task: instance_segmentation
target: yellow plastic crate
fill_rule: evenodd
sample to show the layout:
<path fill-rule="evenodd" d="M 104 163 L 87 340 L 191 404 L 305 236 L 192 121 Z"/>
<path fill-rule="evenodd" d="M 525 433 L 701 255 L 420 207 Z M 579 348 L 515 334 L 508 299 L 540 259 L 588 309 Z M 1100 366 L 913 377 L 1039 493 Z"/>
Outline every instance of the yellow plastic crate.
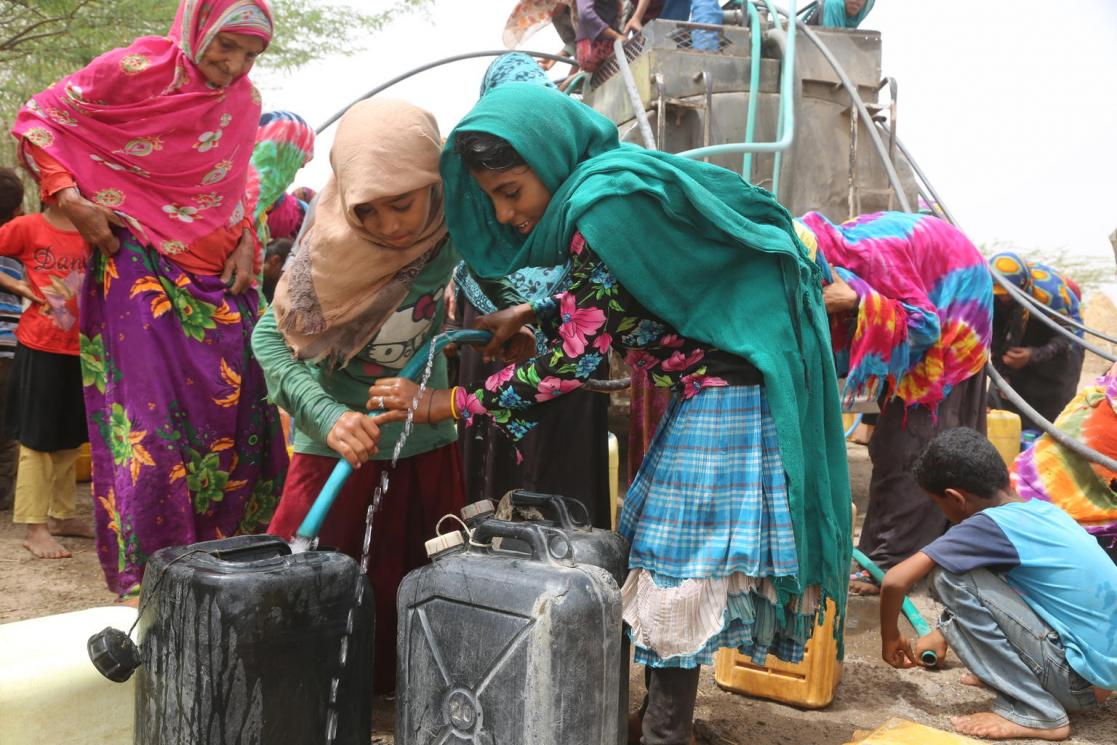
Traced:
<path fill-rule="evenodd" d="M 946 732 L 898 718 L 892 718 L 876 730 L 862 737 L 855 736 L 854 740 L 846 745 L 981 745 L 982 741 L 956 734 Z"/>
<path fill-rule="evenodd" d="M 814 633 L 808 642 L 802 662 L 793 664 L 769 657 L 764 667 L 753 664 L 749 658 L 732 649 L 722 649 L 716 654 L 714 679 L 722 689 L 750 696 L 769 699 L 804 708 L 821 708 L 830 704 L 841 677 L 842 665 L 837 658 L 837 645 L 834 635 L 834 618 L 837 611 L 832 600 L 827 600 L 825 624 L 816 627 Z"/>
<path fill-rule="evenodd" d="M 75 471 L 76 481 L 80 483 L 89 482 L 92 478 L 91 455 L 90 444 L 87 442 L 81 446 L 79 454 L 75 462 Z"/>

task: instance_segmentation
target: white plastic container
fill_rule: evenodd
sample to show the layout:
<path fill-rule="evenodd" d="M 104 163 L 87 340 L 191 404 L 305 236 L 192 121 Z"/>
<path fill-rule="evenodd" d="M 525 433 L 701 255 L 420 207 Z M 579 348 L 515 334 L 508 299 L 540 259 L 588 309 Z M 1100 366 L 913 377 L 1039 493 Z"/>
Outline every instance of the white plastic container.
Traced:
<path fill-rule="evenodd" d="M 131 745 L 133 737 L 134 678 L 122 684 L 109 681 L 98 672 L 90 661 L 86 649 L 87 639 L 109 625 L 127 631 L 136 618 L 136 609 L 125 606 L 97 608 L 0 625 L 0 745 L 64 744 L 69 745 Z"/>

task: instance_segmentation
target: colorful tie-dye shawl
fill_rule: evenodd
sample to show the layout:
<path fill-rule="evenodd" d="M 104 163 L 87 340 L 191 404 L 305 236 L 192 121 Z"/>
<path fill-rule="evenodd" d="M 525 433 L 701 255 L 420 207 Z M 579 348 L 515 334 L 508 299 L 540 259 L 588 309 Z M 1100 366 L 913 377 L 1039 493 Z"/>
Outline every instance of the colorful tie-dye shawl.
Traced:
<path fill-rule="evenodd" d="M 1041 499 L 1059 506 L 1090 532 L 1102 539 L 1110 548 L 1117 547 L 1117 473 L 1089 461 L 1056 442 L 1051 436 L 1045 434 L 1017 458 L 1014 465 L 1013 482 L 1018 493 L 1026 499 Z M 1092 385 L 1084 388 L 1064 409 L 1055 422 L 1055 427 L 1072 438 L 1111 458 L 1117 458 L 1117 373 L 1098 378 Z"/>
<path fill-rule="evenodd" d="M 1081 291 L 1073 280 L 1049 265 L 1028 261 L 1015 252 L 1002 252 L 993 256 L 989 261 L 990 265 L 999 271 L 1008 281 L 1043 305 L 1081 324 L 1083 321 L 1081 313 Z M 994 295 L 1004 295 L 1008 292 L 998 284 L 994 284 Z M 1073 332 L 1081 338 L 1084 334 L 1081 329 L 1073 328 Z"/>
<path fill-rule="evenodd" d="M 870 213 L 837 226 L 818 212 L 810 212 L 798 221 L 800 238 L 826 271 L 832 267 L 860 297 L 858 313 L 831 317 L 832 342 L 840 374 L 845 373 L 844 401 L 883 394 L 900 398 L 906 406 L 922 405 L 934 411 L 954 386 L 977 374 L 988 360 L 991 337 L 992 301 L 991 278 L 982 255 L 958 229 L 935 216 L 894 212 Z"/>

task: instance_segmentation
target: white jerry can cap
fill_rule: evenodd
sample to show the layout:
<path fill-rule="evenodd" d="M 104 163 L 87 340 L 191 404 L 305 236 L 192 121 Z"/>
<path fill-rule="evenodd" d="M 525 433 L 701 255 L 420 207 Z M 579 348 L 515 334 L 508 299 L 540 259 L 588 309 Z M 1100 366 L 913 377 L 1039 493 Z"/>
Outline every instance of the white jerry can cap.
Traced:
<path fill-rule="evenodd" d="M 465 544 L 465 539 L 461 531 L 453 531 L 436 537 L 426 541 L 425 546 L 426 552 L 429 558 L 433 559 L 440 554 Z"/>
<path fill-rule="evenodd" d="M 472 523 L 473 521 L 485 518 L 495 513 L 496 509 L 494 504 L 490 499 L 485 499 L 467 505 L 462 508 L 460 513 L 463 520 L 468 524 Z"/>

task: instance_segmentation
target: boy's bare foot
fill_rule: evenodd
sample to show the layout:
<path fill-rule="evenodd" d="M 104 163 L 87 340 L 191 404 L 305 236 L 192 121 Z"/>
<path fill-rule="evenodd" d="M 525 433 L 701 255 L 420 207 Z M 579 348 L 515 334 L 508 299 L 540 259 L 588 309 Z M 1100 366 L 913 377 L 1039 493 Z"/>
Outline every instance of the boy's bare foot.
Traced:
<path fill-rule="evenodd" d="M 29 524 L 23 546 L 37 558 L 50 559 L 58 559 L 69 558 L 73 555 L 52 536 L 46 525 L 40 524 Z"/>
<path fill-rule="evenodd" d="M 962 675 L 959 682 L 963 685 L 982 688 L 986 687 L 983 681 L 971 672 L 967 672 Z"/>
<path fill-rule="evenodd" d="M 86 521 L 80 518 L 59 519 L 49 518 L 47 525 L 51 534 L 57 536 L 66 536 L 88 538 L 95 538 L 93 526 Z"/>
<path fill-rule="evenodd" d="M 1030 728 L 1012 722 L 993 712 L 984 712 L 971 715 L 951 718 L 951 722 L 957 732 L 962 734 L 990 739 L 1004 739 L 1029 738 L 1056 741 L 1064 740 L 1070 736 L 1070 725 L 1047 729 Z"/>

